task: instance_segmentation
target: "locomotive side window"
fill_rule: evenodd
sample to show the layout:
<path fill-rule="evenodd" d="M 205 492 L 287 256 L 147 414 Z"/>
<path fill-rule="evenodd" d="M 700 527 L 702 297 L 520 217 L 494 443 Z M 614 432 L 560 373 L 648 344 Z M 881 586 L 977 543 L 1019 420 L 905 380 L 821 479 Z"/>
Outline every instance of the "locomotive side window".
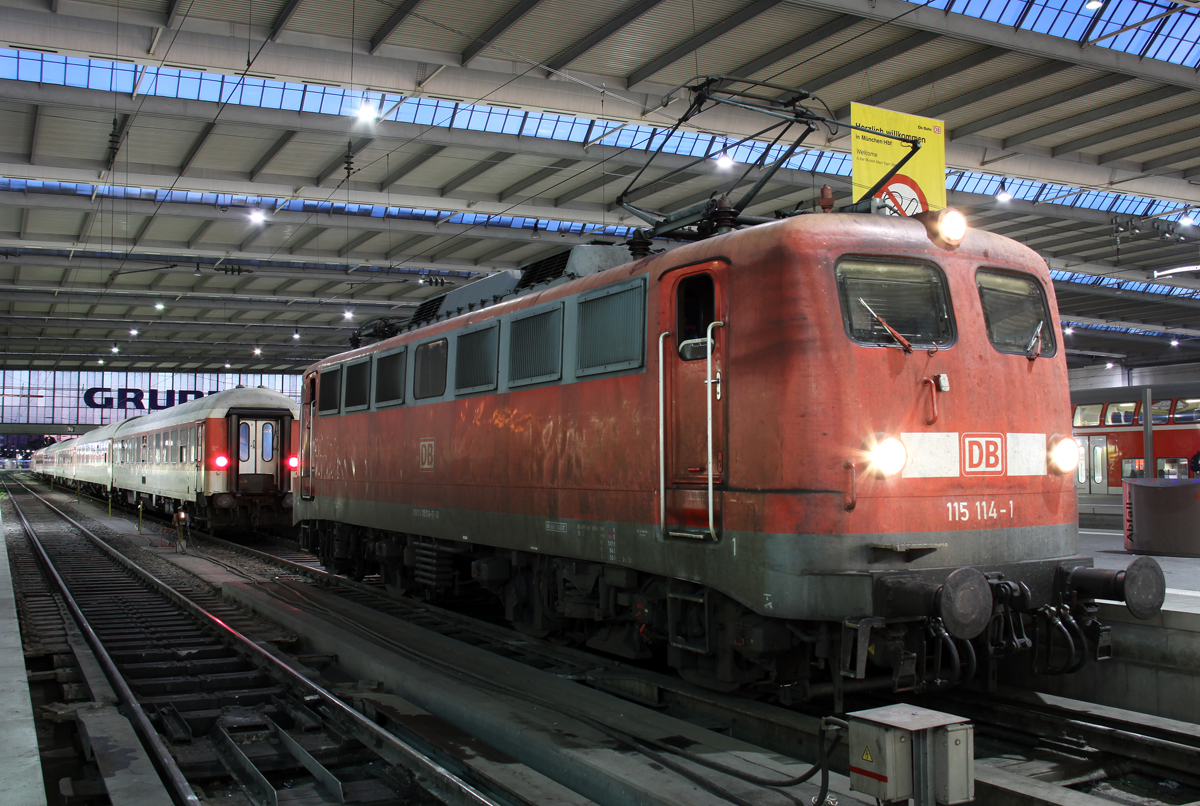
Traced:
<path fill-rule="evenodd" d="M 1151 405 L 1152 424 L 1163 424 L 1168 423 L 1172 400 L 1163 400 L 1153 401 Z M 1137 417 L 1137 424 L 1141 425 L 1144 424 L 1144 412 L 1139 410 Z"/>
<path fill-rule="evenodd" d="M 509 332 L 510 343 L 508 381 L 513 386 L 561 379 L 562 323 L 563 310 L 561 304 L 551 309 L 513 320 Z"/>
<path fill-rule="evenodd" d="M 480 329 L 460 334 L 457 338 L 455 389 L 458 394 L 493 390 L 497 388 L 499 332 L 498 323 Z"/>
<path fill-rule="evenodd" d="M 683 360 L 692 360 L 705 359 L 708 353 L 707 338 L 708 327 L 714 320 L 715 295 L 712 277 L 707 274 L 698 274 L 681 280 L 677 288 L 677 313 L 678 353 Z"/>
<path fill-rule="evenodd" d="M 239 426 L 239 461 L 244 462 L 249 461 L 250 457 L 250 424 L 242 422 Z"/>
<path fill-rule="evenodd" d="M 977 271 L 976 279 L 989 340 L 998 351 L 1009 354 L 1052 356 L 1056 353 L 1055 335 L 1042 287 L 1033 277 L 1014 275 L 986 269 Z"/>
<path fill-rule="evenodd" d="M 645 326 L 644 317 L 644 288 L 640 280 L 636 285 L 600 288 L 580 296 L 578 307 L 578 330 L 577 375 L 588 375 L 641 366 L 643 362 Z"/>
<path fill-rule="evenodd" d="M 1097 426 L 1101 425 L 1101 416 L 1103 408 L 1103 404 L 1091 404 L 1089 405 L 1080 405 L 1076 408 L 1073 420 L 1073 425 L 1078 427 Z"/>
<path fill-rule="evenodd" d="M 345 370 L 345 383 L 343 411 L 352 411 L 366 408 L 369 404 L 370 370 L 370 363 L 369 359 L 346 365 Z"/>
<path fill-rule="evenodd" d="M 1105 421 L 1105 425 L 1132 425 L 1134 421 L 1134 415 L 1138 404 L 1134 402 L 1127 402 L 1125 403 L 1112 403 L 1108 405 Z"/>
<path fill-rule="evenodd" d="M 339 408 L 341 389 L 341 366 L 321 372 L 318 408 L 321 415 L 337 414 Z"/>
<path fill-rule="evenodd" d="M 1175 423 L 1191 423 L 1200 422 L 1200 399 L 1181 399 L 1176 401 L 1174 419 Z"/>
<path fill-rule="evenodd" d="M 448 340 L 443 338 L 436 341 L 425 343 L 416 348 L 414 356 L 415 364 L 413 397 L 417 399 L 439 397 L 445 393 L 446 387 L 448 348 Z"/>
<path fill-rule="evenodd" d="M 858 343 L 890 347 L 900 346 L 889 327 L 913 344 L 947 346 L 953 341 L 954 333 L 948 294 L 942 274 L 931 265 L 858 259 L 840 261 L 837 268 L 837 277 L 845 326 L 850 337 Z"/>
<path fill-rule="evenodd" d="M 377 357 L 376 361 L 375 382 L 375 404 L 379 406 L 400 403 L 404 402 L 404 394 L 406 363 L 406 353 L 404 349 L 390 354 Z"/>

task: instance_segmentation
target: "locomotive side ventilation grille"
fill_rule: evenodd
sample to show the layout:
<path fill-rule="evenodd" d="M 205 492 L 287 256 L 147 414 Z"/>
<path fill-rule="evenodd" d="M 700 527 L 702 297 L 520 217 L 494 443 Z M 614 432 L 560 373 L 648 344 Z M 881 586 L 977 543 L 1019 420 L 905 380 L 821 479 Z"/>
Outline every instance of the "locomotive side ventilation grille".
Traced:
<path fill-rule="evenodd" d="M 579 303 L 579 322 L 578 373 L 582 375 L 641 366 L 643 351 L 644 318 L 643 313 L 643 287 L 639 285 L 608 292 Z"/>
<path fill-rule="evenodd" d="M 512 385 L 525 384 L 555 380 L 561 378 L 562 309 L 561 305 L 550 310 L 512 321 L 510 333 L 509 380 Z"/>
<path fill-rule="evenodd" d="M 344 397 L 345 408 L 365 407 L 369 401 L 370 369 L 369 360 L 349 365 L 346 370 L 346 385 Z"/>
<path fill-rule="evenodd" d="M 482 329 L 460 335 L 457 340 L 457 350 L 455 384 L 455 391 L 460 393 L 495 390 L 497 385 L 498 341 L 499 327 L 494 325 Z"/>
<path fill-rule="evenodd" d="M 320 376 L 319 399 L 318 405 L 320 413 L 334 412 L 338 411 L 340 400 L 340 390 L 341 366 L 333 369 L 321 372 Z"/>
<path fill-rule="evenodd" d="M 410 325 L 418 325 L 435 319 L 440 312 L 441 304 L 447 295 L 443 294 L 428 299 L 419 306 L 408 323 Z"/>
<path fill-rule="evenodd" d="M 567 250 L 523 267 L 523 275 L 515 288 L 518 290 L 529 287 L 555 279 L 563 275 L 571 256 L 571 250 Z"/>

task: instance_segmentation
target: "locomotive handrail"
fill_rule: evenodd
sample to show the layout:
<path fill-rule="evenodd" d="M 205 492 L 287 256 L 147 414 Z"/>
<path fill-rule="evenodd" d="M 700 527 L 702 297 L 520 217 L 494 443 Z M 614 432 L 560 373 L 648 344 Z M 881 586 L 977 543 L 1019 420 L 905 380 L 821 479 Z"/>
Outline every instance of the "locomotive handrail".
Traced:
<path fill-rule="evenodd" d="M 659 335 L 658 350 L 658 408 L 659 430 L 660 490 L 660 521 L 664 539 L 667 535 L 666 500 L 665 428 L 664 409 L 664 353 L 663 346 L 665 339 L 672 334 L 668 331 L 664 331 Z"/>
<path fill-rule="evenodd" d="M 709 324 L 707 329 L 706 362 L 706 387 L 707 423 L 707 481 L 708 503 L 708 522 L 710 538 L 715 542 L 717 538 L 714 525 L 714 496 L 713 473 L 713 423 L 712 402 L 714 394 L 712 368 L 713 332 L 714 328 L 724 326 L 724 321 L 714 321 Z"/>

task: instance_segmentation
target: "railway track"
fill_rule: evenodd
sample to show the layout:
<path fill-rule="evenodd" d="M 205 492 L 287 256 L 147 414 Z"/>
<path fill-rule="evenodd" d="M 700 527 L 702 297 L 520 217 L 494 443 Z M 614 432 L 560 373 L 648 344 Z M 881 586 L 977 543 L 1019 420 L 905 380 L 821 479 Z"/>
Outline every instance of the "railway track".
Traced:
<path fill-rule="evenodd" d="M 1127 802 L 1120 792 L 1133 792 L 1136 803 L 1184 803 L 1200 800 L 1200 727 L 1065 699 L 1013 691 L 990 697 L 966 691 L 922 698 L 919 704 L 971 718 L 979 734 L 976 769 L 978 791 L 1012 794 L 1019 778 L 1032 782 L 1019 793 L 1032 803 L 1079 803 L 1080 792 L 1091 792 L 1104 799 Z M 434 606 L 390 594 L 379 583 L 358 582 L 324 572 L 315 558 L 280 540 L 251 546 L 202 536 L 196 551 L 226 567 L 235 566 L 283 583 L 293 604 L 312 608 L 354 630 L 355 624 L 322 606 L 320 597 L 330 597 L 404 621 L 540 669 L 655 708 L 794 758 L 816 760 L 820 716 L 751 699 L 705 691 L 678 679 L 607 658 L 533 639 L 500 626 Z M 831 755 L 832 769 L 845 772 L 850 764 L 844 745 Z M 1163 782 L 1172 786 L 1156 801 L 1154 788 Z M 880 704 L 874 701 L 860 701 L 861 708 Z"/>
<path fill-rule="evenodd" d="M 115 709 L 103 715 L 111 732 L 107 753 L 147 759 L 161 782 L 156 786 L 139 770 L 151 803 L 160 789 L 174 804 L 201 804 L 197 789 L 226 803 L 271 804 L 302 801 L 368 804 L 439 802 L 456 806 L 511 806 L 532 801 L 518 792 L 506 791 L 443 758 L 437 758 L 360 714 L 316 681 L 315 671 L 272 650 L 266 640 L 285 641 L 289 637 L 227 602 L 200 581 L 160 560 L 156 575 L 130 560 L 88 529 L 29 490 L 3 483 L 25 529 L 25 551 L 17 550 L 16 583 L 39 597 L 56 596 L 71 614 L 61 636 L 49 634 L 50 640 L 68 643 L 76 630 L 87 642 L 76 654 L 85 682 L 97 702 L 59 708 L 59 718 L 70 718 L 71 712 L 93 732 L 98 722 L 94 707 L 119 704 L 141 746 L 137 748 Z M 133 775 L 115 775 L 104 780 L 110 788 L 127 785 Z M 39 568 L 27 561 L 36 556 Z"/>

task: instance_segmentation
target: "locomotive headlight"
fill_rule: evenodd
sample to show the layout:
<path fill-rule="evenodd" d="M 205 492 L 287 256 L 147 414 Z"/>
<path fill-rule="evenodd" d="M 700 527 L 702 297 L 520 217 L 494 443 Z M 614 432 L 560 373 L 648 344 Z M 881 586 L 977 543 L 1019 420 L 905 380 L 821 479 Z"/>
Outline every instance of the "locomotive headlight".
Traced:
<path fill-rule="evenodd" d="M 929 237 L 936 245 L 942 248 L 951 249 L 957 248 L 965 237 L 967 230 L 967 223 L 964 215 L 959 211 L 949 208 L 936 211 L 930 210 L 915 214 L 912 218 L 922 222 L 925 226 Z"/>
<path fill-rule="evenodd" d="M 1049 456 L 1050 462 L 1054 470 L 1063 474 L 1068 474 L 1075 470 L 1079 462 L 1079 450 L 1078 445 L 1073 437 L 1064 437 L 1056 441 L 1052 438 Z"/>
<path fill-rule="evenodd" d="M 894 475 L 902 470 L 907 460 L 907 451 L 902 442 L 896 437 L 886 437 L 869 450 L 868 455 L 870 469 L 886 476 Z"/>

